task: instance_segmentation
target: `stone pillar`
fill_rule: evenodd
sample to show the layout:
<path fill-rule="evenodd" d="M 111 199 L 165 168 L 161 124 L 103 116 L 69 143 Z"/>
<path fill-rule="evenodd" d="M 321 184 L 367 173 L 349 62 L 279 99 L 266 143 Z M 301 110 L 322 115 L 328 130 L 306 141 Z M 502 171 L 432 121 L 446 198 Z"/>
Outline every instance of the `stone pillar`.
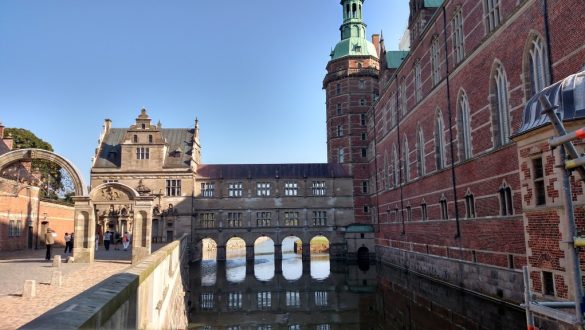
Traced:
<path fill-rule="evenodd" d="M 280 244 L 274 244 L 274 257 L 275 273 L 277 274 L 281 274 L 282 272 L 282 245 Z"/>
<path fill-rule="evenodd" d="M 246 245 L 246 260 L 254 260 L 254 245 Z"/>
<path fill-rule="evenodd" d="M 221 246 L 218 245 L 216 248 L 217 249 L 216 260 L 219 261 L 225 261 L 226 259 L 226 247 L 225 245 Z"/>
<path fill-rule="evenodd" d="M 75 262 L 82 263 L 91 263 L 94 261 L 95 253 L 95 232 L 96 226 L 94 208 L 89 196 L 75 196 L 73 199 L 75 204 L 74 209 L 74 239 L 73 254 Z"/>
<path fill-rule="evenodd" d="M 302 246 L 302 260 L 310 260 L 310 243 L 304 243 L 303 241 Z"/>
<path fill-rule="evenodd" d="M 134 226 L 132 234 L 132 264 L 136 264 L 146 257 L 151 254 L 152 238 L 152 212 L 154 196 L 141 196 L 136 199 L 136 203 L 134 207 Z"/>

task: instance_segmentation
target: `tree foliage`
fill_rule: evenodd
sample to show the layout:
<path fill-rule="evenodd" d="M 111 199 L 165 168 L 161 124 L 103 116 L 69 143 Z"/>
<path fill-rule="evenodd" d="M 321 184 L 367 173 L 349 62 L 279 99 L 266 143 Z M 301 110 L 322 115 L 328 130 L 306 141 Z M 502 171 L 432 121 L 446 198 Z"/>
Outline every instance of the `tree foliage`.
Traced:
<path fill-rule="evenodd" d="M 32 159 L 32 167 L 33 171 L 38 170 L 41 175 L 41 179 L 42 183 L 41 188 L 41 197 L 49 199 L 60 200 L 71 200 L 67 197 L 71 192 L 71 186 L 69 174 L 57 164 L 55 163 L 40 159 Z M 28 130 L 20 128 L 7 128 L 4 134 L 10 134 L 13 139 L 13 150 L 20 149 L 35 148 L 49 151 L 53 151 L 52 145 L 36 136 L 35 134 Z"/>

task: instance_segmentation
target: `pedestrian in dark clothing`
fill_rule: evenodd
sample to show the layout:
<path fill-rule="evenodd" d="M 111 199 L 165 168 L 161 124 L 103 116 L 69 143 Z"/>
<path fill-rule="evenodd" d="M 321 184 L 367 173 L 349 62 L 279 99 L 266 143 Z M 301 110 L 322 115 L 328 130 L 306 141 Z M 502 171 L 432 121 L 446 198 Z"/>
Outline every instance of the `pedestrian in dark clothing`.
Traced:
<path fill-rule="evenodd" d="M 54 243 L 54 234 L 56 235 L 52 229 L 48 228 L 46 233 L 45 235 L 46 255 L 46 260 L 51 260 L 51 248 Z"/>

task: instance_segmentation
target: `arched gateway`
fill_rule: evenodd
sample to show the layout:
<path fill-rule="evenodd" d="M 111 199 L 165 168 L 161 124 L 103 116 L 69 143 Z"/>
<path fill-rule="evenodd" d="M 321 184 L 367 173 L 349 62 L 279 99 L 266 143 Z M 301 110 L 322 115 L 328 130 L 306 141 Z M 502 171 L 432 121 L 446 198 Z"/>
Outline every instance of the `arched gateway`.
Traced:
<path fill-rule="evenodd" d="M 73 182 L 75 193 L 73 199 L 75 203 L 74 220 L 74 254 L 75 262 L 90 262 L 94 261 L 96 225 L 96 215 L 101 222 L 100 225 L 107 226 L 111 224 L 118 230 L 132 231 L 132 259 L 133 263 L 150 254 L 151 250 L 152 218 L 153 203 L 154 197 L 141 195 L 132 188 L 120 183 L 107 183 L 97 186 L 89 193 L 79 171 L 70 161 L 59 155 L 50 151 L 39 149 L 19 149 L 0 155 L 0 172 L 5 168 L 19 161 L 30 161 L 34 159 L 45 160 L 57 164 L 67 171 Z"/>

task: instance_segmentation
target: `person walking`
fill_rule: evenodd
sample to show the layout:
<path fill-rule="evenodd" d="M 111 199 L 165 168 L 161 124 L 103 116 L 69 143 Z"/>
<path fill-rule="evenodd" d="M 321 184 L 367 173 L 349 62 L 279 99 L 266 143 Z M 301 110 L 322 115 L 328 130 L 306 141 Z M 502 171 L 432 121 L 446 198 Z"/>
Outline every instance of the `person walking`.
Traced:
<path fill-rule="evenodd" d="M 99 234 L 96 233 L 95 236 L 95 251 L 98 251 L 99 241 Z"/>
<path fill-rule="evenodd" d="M 70 234 L 66 232 L 64 236 L 65 246 L 64 254 L 65 252 L 66 254 L 69 250 L 70 254 L 72 250 L 71 243 L 71 236 Z"/>
<path fill-rule="evenodd" d="M 52 229 L 48 228 L 47 227 L 47 231 L 45 235 L 46 255 L 45 259 L 49 261 L 51 260 L 51 250 L 52 246 L 54 243 L 54 235 L 53 237 L 54 232 Z"/>
<path fill-rule="evenodd" d="M 70 238 L 70 253 L 72 253 L 74 245 L 74 233 L 71 233 Z"/>
<path fill-rule="evenodd" d="M 106 233 L 104 235 L 104 247 L 106 251 L 109 251 L 110 244 L 111 238 L 112 235 L 110 231 L 106 231 Z"/>
<path fill-rule="evenodd" d="M 128 232 L 125 232 L 122 238 L 123 248 L 126 251 L 129 245 L 129 237 Z"/>

